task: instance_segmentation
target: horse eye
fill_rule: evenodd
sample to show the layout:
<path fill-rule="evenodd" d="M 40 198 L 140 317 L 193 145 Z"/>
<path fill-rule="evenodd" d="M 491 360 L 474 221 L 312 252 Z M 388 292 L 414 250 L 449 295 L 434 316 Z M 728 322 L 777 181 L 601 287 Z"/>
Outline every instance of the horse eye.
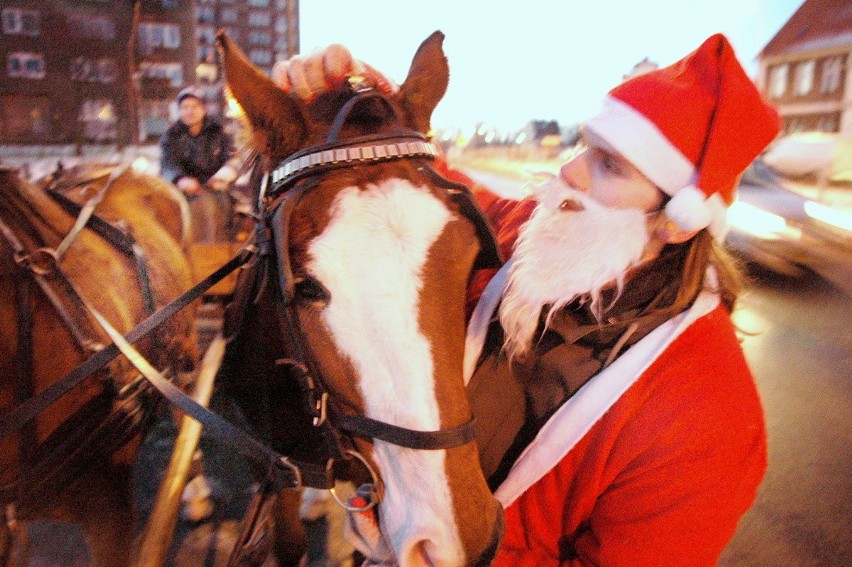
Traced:
<path fill-rule="evenodd" d="M 298 277 L 295 283 L 294 289 L 296 298 L 305 302 L 326 305 L 330 299 L 330 293 L 320 282 L 313 278 L 309 277 Z"/>

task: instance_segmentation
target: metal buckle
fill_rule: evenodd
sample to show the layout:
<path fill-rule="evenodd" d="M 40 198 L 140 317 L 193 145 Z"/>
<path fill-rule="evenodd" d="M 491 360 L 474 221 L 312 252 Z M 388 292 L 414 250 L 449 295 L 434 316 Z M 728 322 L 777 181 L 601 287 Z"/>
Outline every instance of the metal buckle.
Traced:
<path fill-rule="evenodd" d="M 58 265 L 59 261 L 55 250 L 48 248 L 40 248 L 25 256 L 16 257 L 16 262 L 27 267 L 34 273 L 41 276 L 47 276 L 59 270 Z"/>
<path fill-rule="evenodd" d="M 295 464 L 290 461 L 289 457 L 283 455 L 279 458 L 278 463 L 291 470 L 295 479 L 295 485 L 291 488 L 301 488 L 303 485 L 301 470 Z"/>
<path fill-rule="evenodd" d="M 320 398 L 316 402 L 316 409 L 319 413 L 319 415 L 313 417 L 313 426 L 320 426 L 327 422 L 327 402 L 329 396 L 327 392 L 323 392 Z"/>

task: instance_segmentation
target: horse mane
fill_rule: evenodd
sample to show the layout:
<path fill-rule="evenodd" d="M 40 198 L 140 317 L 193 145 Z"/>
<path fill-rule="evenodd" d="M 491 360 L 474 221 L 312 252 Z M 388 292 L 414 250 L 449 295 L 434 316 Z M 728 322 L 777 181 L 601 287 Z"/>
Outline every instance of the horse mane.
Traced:
<path fill-rule="evenodd" d="M 0 217 L 7 223 L 14 223 L 10 228 L 20 237 L 25 235 L 40 245 L 52 246 L 58 245 L 62 238 L 73 226 L 73 220 L 37 186 L 26 181 L 19 176 L 17 171 L 12 169 L 0 169 Z"/>

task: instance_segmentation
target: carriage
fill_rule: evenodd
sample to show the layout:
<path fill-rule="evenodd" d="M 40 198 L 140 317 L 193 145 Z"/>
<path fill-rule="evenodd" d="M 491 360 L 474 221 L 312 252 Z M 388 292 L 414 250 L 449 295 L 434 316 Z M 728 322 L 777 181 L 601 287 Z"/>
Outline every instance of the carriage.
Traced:
<path fill-rule="evenodd" d="M 240 268 L 224 323 L 224 331 L 205 356 L 215 367 L 216 391 L 234 403 L 242 421 L 237 425 L 204 408 L 206 394 L 189 397 L 134 349 L 135 329 L 110 324 L 110 314 L 86 308 L 108 350 L 120 352 L 146 389 L 153 390 L 245 456 L 259 484 L 229 563 L 258 565 L 272 538 L 262 511 L 277 508 L 279 517 L 292 517 L 294 500 L 277 498 L 305 486 L 334 490 L 338 481 L 354 482 L 357 492 L 339 503 L 347 509 L 348 527 L 364 556 L 375 562 L 453 565 L 488 564 L 502 534 L 502 510 L 488 489 L 478 464 L 474 425 L 462 378 L 465 290 L 473 269 L 500 264 L 494 241 L 467 189 L 443 179 L 430 165 L 437 152 L 426 136 L 431 114 L 447 88 L 448 70 L 441 46 L 443 36 L 437 32 L 423 43 L 398 94 L 387 97 L 353 82 L 306 105 L 281 91 L 255 68 L 225 35 L 217 37 L 231 91 L 244 109 L 266 168 L 258 189 L 255 233 L 230 260 L 149 317 L 191 302 L 233 270 Z M 0 431 L 6 436 L 17 409 L 4 416 Z M 100 565 L 123 565 L 124 558 L 96 557 Z M 136 564 L 149 555 L 142 541 Z"/>

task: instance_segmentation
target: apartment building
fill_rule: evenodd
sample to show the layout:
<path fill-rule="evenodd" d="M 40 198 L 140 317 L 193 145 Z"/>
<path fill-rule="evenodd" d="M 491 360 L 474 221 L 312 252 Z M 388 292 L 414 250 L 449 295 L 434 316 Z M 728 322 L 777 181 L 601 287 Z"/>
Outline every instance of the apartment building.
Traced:
<path fill-rule="evenodd" d="M 196 0 L 196 25 L 198 60 L 197 75 L 199 85 L 205 93 L 207 108 L 212 113 L 225 113 L 225 100 L 223 95 L 221 69 L 217 66 L 214 42 L 217 30 L 223 30 L 246 54 L 250 60 L 268 75 L 275 61 L 288 58 L 299 52 L 298 13 L 298 0 Z"/>
<path fill-rule="evenodd" d="M 175 94 L 186 84 L 205 85 L 210 111 L 222 112 L 222 81 L 213 44 L 216 30 L 223 27 L 261 69 L 269 73 L 275 60 L 298 53 L 298 0 L 1 0 L 0 13 L 0 144 L 132 143 L 156 139 L 176 116 Z"/>
<path fill-rule="evenodd" d="M 136 10 L 136 34 L 128 37 L 130 49 L 134 54 L 128 79 L 133 96 L 132 103 L 137 108 L 129 114 L 136 119 L 135 127 L 140 141 L 158 138 L 166 129 L 175 116 L 173 108 L 175 95 L 183 86 L 196 82 L 197 59 L 195 9 L 195 0 L 131 0 Z"/>
<path fill-rule="evenodd" d="M 819 131 L 839 134 L 852 139 L 852 15 L 852 4 L 847 0 L 806 0 L 758 55 L 759 69 L 757 84 L 766 97 L 776 105 L 783 119 L 785 134 L 803 131 Z"/>
<path fill-rule="evenodd" d="M 72 0 L 64 1 L 4 0 L 0 6 L 0 62 L 0 143 L 68 143 L 76 140 L 102 142 L 116 140 L 121 129 L 130 126 L 119 119 L 128 113 L 128 64 L 127 43 L 132 23 L 132 4 L 126 1 L 114 0 Z"/>

